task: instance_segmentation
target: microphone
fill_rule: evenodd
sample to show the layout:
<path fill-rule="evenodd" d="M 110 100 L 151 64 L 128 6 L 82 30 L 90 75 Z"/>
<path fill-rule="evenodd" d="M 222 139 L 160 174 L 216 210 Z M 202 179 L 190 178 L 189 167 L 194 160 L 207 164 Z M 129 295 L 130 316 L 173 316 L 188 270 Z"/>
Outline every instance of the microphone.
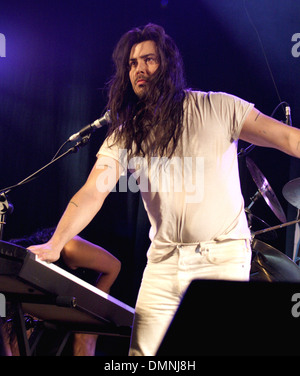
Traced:
<path fill-rule="evenodd" d="M 291 110 L 289 106 L 288 105 L 285 107 L 286 123 L 286 124 L 291 126 L 292 124 L 291 114 Z"/>
<path fill-rule="evenodd" d="M 78 132 L 69 137 L 68 141 L 74 141 L 87 135 L 90 134 L 95 131 L 95 130 L 104 126 L 111 123 L 110 115 L 110 111 L 108 110 L 102 117 L 96 120 L 92 123 L 84 127 Z"/>

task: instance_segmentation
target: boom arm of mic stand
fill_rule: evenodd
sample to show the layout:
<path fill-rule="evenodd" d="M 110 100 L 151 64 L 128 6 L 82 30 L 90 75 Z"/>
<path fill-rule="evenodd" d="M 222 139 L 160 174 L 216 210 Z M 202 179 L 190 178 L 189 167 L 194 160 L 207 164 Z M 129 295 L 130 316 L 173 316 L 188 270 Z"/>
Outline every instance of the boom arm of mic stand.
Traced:
<path fill-rule="evenodd" d="M 26 178 L 18 183 L 9 187 L 0 190 L 0 204 L 2 201 L 2 208 L 0 211 L 1 218 L 0 219 L 0 240 L 2 240 L 3 234 L 3 229 L 5 222 L 5 218 L 7 213 L 12 212 L 12 205 L 8 203 L 6 196 L 9 192 L 18 187 L 30 181 L 35 178 L 45 170 L 53 164 L 64 157 L 72 153 L 76 153 L 79 149 L 87 144 L 90 138 L 90 134 L 84 137 L 72 147 L 62 154 L 54 159 L 53 159 L 47 164 Z"/>

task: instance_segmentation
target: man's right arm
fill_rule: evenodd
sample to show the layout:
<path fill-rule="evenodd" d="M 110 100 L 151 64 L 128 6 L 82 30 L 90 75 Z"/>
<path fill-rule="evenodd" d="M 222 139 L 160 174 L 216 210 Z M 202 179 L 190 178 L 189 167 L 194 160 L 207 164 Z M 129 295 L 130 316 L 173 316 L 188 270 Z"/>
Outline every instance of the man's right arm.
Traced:
<path fill-rule="evenodd" d="M 120 176 L 119 163 L 114 159 L 100 155 L 97 160 L 86 182 L 80 190 L 73 196 L 60 220 L 56 229 L 51 239 L 45 244 L 29 247 L 30 250 L 37 255 L 39 259 L 49 262 L 54 262 L 60 257 L 60 253 L 66 243 L 83 230 L 91 221 L 101 208 L 107 196 L 116 184 Z"/>

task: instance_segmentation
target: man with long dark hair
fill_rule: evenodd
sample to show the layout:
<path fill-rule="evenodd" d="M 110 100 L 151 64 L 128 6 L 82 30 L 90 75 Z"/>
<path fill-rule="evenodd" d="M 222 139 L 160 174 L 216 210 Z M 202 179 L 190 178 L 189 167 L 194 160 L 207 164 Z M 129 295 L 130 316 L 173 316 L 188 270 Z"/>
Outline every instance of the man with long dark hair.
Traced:
<path fill-rule="evenodd" d="M 237 142 L 239 138 L 257 145 L 275 148 L 295 157 L 300 158 L 300 131 L 261 114 L 252 104 L 229 94 L 186 90 L 181 58 L 176 45 L 160 26 L 149 24 L 143 28 L 131 30 L 121 38 L 113 54 L 116 70 L 110 84 L 108 107 L 112 121 L 108 136 L 99 151 L 95 165 L 84 185 L 71 200 L 52 238 L 48 243 L 30 249 L 42 260 L 53 261 L 57 259 L 65 243 L 81 231 L 92 219 L 100 209 L 106 197 L 114 187 L 120 176 L 126 169 L 131 170 L 138 183 L 151 225 L 150 235 L 151 245 L 147 254 L 148 259 L 138 296 L 130 351 L 130 355 L 155 355 L 158 348 L 187 287 L 194 278 L 248 281 L 251 260 L 250 235 L 245 215 L 239 179 L 237 157 Z"/>
<path fill-rule="evenodd" d="M 142 30 L 135 29 L 125 34 L 121 39 L 114 52 L 113 57 L 117 72 L 111 81 L 110 86 L 108 107 L 111 112 L 112 125 L 109 133 L 115 132 L 116 141 L 123 141 L 123 147 L 134 155 L 157 154 L 161 156 L 172 153 L 175 149 L 182 130 L 183 104 L 185 97 L 185 84 L 182 60 L 179 52 L 172 39 L 167 36 L 160 26 L 149 25 Z M 138 61 L 133 54 L 140 55 L 145 63 L 145 71 L 140 71 L 137 65 Z M 145 142 L 151 133 L 155 136 L 155 143 L 147 146 L 152 149 L 147 151 Z M 145 49 L 139 51 L 139 46 Z M 163 132 L 160 128 L 163 123 Z M 133 45 L 137 46 L 132 50 Z"/>

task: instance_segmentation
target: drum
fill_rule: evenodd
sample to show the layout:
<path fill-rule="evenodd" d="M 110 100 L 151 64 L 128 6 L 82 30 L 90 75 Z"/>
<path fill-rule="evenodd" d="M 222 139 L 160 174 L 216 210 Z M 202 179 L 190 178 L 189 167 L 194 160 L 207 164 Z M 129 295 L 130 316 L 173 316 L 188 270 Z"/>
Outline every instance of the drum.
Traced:
<path fill-rule="evenodd" d="M 250 276 L 250 281 L 286 282 L 300 282 L 300 270 L 299 266 L 295 263 L 287 256 L 278 250 L 267 244 L 257 239 L 253 239 L 252 244 L 252 256 Z"/>

